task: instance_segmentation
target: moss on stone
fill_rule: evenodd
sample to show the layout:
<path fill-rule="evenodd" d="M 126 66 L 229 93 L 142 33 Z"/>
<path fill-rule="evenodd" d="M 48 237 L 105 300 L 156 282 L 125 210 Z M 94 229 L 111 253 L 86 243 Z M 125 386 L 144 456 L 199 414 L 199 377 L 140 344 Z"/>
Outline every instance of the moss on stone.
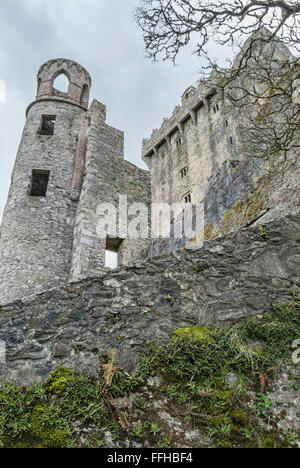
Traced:
<path fill-rule="evenodd" d="M 108 430 L 121 448 L 125 442 L 135 444 L 137 424 L 140 420 L 140 441 L 156 446 L 178 446 L 186 441 L 176 438 L 169 425 L 159 417 L 163 397 L 164 412 L 180 423 L 186 432 L 192 428 L 208 438 L 210 446 L 226 448 L 279 448 L 293 446 L 298 434 L 292 434 L 289 438 L 278 428 L 266 396 L 260 399 L 255 395 L 259 388 L 259 375 L 267 375 L 271 367 L 278 366 L 282 357 L 290 358 L 290 343 L 299 335 L 300 325 L 299 313 L 300 304 L 275 305 L 271 313 L 266 314 L 259 321 L 254 317 L 235 325 L 222 328 L 197 326 L 178 329 L 169 343 L 159 348 L 153 347 L 141 361 L 134 375 L 129 375 L 116 367 L 112 368 L 113 375 L 109 385 L 100 362 L 99 379 L 75 375 L 70 369 L 58 368 L 53 372 L 45 384 L 26 389 L 10 384 L 0 386 L 0 446 L 7 448 L 57 448 L 69 446 L 85 446 L 87 435 L 94 440 L 103 440 Z M 253 343 L 262 342 L 262 350 L 258 354 L 253 351 Z M 232 373 L 238 378 L 234 385 L 229 384 L 228 377 Z M 117 406 L 118 398 L 127 405 L 125 412 L 123 406 Z M 271 430 L 266 430 L 266 414 Z M 78 432 L 72 433 L 75 423 Z M 149 382 L 149 377 L 156 378 Z"/>
<path fill-rule="evenodd" d="M 210 331 L 210 327 L 200 326 L 196 326 L 192 327 L 188 327 L 180 329 L 177 329 L 174 333 L 177 337 L 181 339 L 185 339 L 185 338 L 194 340 L 199 341 L 209 341 L 211 340 Z"/>
<path fill-rule="evenodd" d="M 286 448 L 286 445 L 285 445 L 283 440 L 281 440 L 278 433 L 276 432 L 270 432 L 267 436 L 263 441 L 261 447 L 262 448 L 268 449 L 275 448 Z"/>
<path fill-rule="evenodd" d="M 235 423 L 240 426 L 247 426 L 248 422 L 248 415 L 246 411 L 240 410 L 235 410 L 230 413 L 231 418 L 234 422 Z"/>
<path fill-rule="evenodd" d="M 220 235 L 224 235 L 233 229 L 238 229 L 244 226 L 252 220 L 259 216 L 264 205 L 267 194 L 267 190 L 269 179 L 265 178 L 261 182 L 260 186 L 255 191 L 248 199 L 247 201 L 238 200 L 230 209 L 225 212 L 222 219 L 217 225 L 209 224 L 205 227 L 204 235 L 206 240 L 213 239 Z"/>
<path fill-rule="evenodd" d="M 73 380 L 74 376 L 74 374 L 71 370 L 61 367 L 60 367 L 51 373 L 46 383 L 46 387 L 52 392 L 57 394 L 61 394 L 64 390 L 67 384 L 68 383 Z"/>

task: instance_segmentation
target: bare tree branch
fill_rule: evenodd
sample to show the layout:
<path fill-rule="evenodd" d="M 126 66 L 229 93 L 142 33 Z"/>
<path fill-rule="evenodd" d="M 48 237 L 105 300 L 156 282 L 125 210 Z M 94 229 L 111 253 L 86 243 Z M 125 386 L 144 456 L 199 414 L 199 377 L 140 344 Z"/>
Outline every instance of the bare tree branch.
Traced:
<path fill-rule="evenodd" d="M 143 33 L 147 56 L 154 60 L 159 59 L 175 61 L 178 54 L 194 37 L 198 40 L 194 52 L 206 60 L 201 70 L 208 85 L 222 96 L 225 105 L 235 112 L 240 124 L 239 132 L 242 145 L 242 152 L 245 156 L 265 159 L 273 164 L 276 159 L 281 166 L 283 161 L 288 161 L 291 165 L 299 156 L 300 126 L 300 63 L 299 59 L 300 45 L 299 37 L 300 25 L 300 3 L 296 0 L 227 0 L 223 1 L 201 0 L 143 0 L 135 12 L 136 20 Z M 220 67 L 208 54 L 208 50 L 212 42 L 238 47 L 238 53 L 234 60 L 229 61 L 228 68 Z M 246 43 L 241 43 L 247 37 Z"/>

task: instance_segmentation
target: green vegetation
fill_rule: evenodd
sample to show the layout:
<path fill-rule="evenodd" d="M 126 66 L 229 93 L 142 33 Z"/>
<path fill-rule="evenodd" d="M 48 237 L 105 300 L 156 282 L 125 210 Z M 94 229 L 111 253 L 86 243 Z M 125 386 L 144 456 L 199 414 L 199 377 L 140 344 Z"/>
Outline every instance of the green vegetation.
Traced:
<path fill-rule="evenodd" d="M 268 185 L 271 181 L 266 177 L 261 183 L 257 190 L 252 194 L 246 202 L 239 200 L 233 205 L 231 209 L 226 211 L 218 227 L 211 223 L 207 225 L 204 232 L 204 236 L 206 240 L 213 239 L 221 235 L 225 235 L 233 229 L 239 229 L 251 222 L 257 217 L 259 216 L 264 206 L 268 193 Z M 267 233 L 261 224 L 258 228 L 258 232 L 263 239 L 266 239 Z"/>
<path fill-rule="evenodd" d="M 27 389 L 18 387 L 10 383 L 0 386 L 0 446 L 7 448 L 83 447 L 82 434 L 85 434 L 84 446 L 88 448 L 105 446 L 105 432 L 109 431 L 120 445 L 126 439 L 147 443 L 157 448 L 172 447 L 173 442 L 182 443 L 182 434 L 176 442 L 176 435 L 165 421 L 160 418 L 149 401 L 149 394 L 154 395 L 155 401 L 164 401 L 162 410 L 181 422 L 182 427 L 196 428 L 208 441 L 207 445 L 215 447 L 250 447 L 271 448 L 294 447 L 300 436 L 292 431 L 283 432 L 278 429 L 272 412 L 273 404 L 267 393 L 284 359 L 291 358 L 291 343 L 300 336 L 300 303 L 285 305 L 277 304 L 259 320 L 255 316 L 236 325 L 222 328 L 212 327 L 192 327 L 176 330 L 173 337 L 166 346 L 151 349 L 148 355 L 141 360 L 134 375 L 129 375 L 117 367 L 113 349 L 105 362 L 99 363 L 99 379 L 75 375 L 71 370 L 60 368 L 55 370 L 44 384 L 37 384 Z M 116 402 L 118 396 L 132 401 L 123 413 Z M 155 387 L 148 384 L 149 378 L 159 376 L 159 382 Z M 291 388 L 297 388 L 296 375 L 291 373 Z M 86 427 L 90 430 L 86 436 Z"/>

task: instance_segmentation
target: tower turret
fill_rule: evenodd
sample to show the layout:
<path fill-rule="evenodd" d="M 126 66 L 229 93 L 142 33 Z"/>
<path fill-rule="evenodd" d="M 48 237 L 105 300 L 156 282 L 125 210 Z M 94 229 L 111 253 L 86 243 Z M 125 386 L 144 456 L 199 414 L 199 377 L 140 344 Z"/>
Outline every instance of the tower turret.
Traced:
<path fill-rule="evenodd" d="M 78 186 L 78 146 L 80 142 L 81 154 L 84 148 L 83 124 L 88 107 L 91 78 L 87 71 L 77 63 L 66 59 L 50 60 L 42 66 L 38 73 L 38 86 L 36 100 L 29 105 L 26 114 L 26 122 L 18 151 L 12 176 L 9 194 L 3 217 L 0 245 L 0 304 L 56 286 L 68 280 L 71 262 L 74 222 L 78 197 L 72 196 L 74 185 Z M 62 73 L 69 81 L 68 92 L 63 92 L 55 89 L 54 82 Z"/>
<path fill-rule="evenodd" d="M 88 72 L 79 64 L 73 61 L 65 59 L 56 59 L 54 60 L 50 60 L 40 67 L 37 78 L 38 80 L 37 94 L 36 101 L 53 100 L 72 103 L 79 106 L 86 110 L 87 110 L 89 102 L 89 96 L 91 85 L 91 78 Z M 55 89 L 55 81 L 60 75 L 64 75 L 69 82 L 68 91 L 64 92 Z"/>

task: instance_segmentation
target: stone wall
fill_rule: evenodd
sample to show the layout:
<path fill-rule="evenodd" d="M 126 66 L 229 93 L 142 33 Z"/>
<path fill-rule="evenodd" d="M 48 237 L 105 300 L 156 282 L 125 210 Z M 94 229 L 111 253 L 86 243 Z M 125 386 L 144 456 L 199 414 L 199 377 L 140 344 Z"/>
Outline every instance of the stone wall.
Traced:
<path fill-rule="evenodd" d="M 133 203 L 142 203 L 148 207 L 151 199 L 150 174 L 124 159 L 124 133 L 106 124 L 105 117 L 101 111 L 101 104 L 94 101 L 88 113 L 89 127 L 87 135 L 85 174 L 76 216 L 71 274 L 72 281 L 88 277 L 96 276 L 102 272 L 105 266 L 105 259 L 106 239 L 100 237 L 97 227 L 100 216 L 97 208 L 103 204 L 111 203 L 116 210 L 118 222 L 120 196 L 127 196 L 128 207 Z M 120 250 L 120 264 L 129 265 L 141 256 L 141 251 L 149 244 L 147 240 L 127 238 L 126 232 L 121 234 L 118 223 L 116 232 L 111 232 L 112 238 L 119 238 L 121 243 Z M 126 206 L 123 214 L 127 213 Z"/>
<path fill-rule="evenodd" d="M 70 102 L 79 106 L 86 110 L 88 109 L 89 101 L 89 94 L 92 82 L 90 75 L 81 65 L 73 61 L 62 58 L 60 59 L 54 59 L 47 62 L 40 67 L 37 78 L 38 79 L 37 100 L 53 100 L 53 99 Z M 66 76 L 69 82 L 68 91 L 67 93 L 55 89 L 55 79 L 62 74 Z"/>
<path fill-rule="evenodd" d="M 169 203 L 182 202 L 186 194 L 190 192 L 193 203 L 201 203 L 205 196 L 209 178 L 217 172 L 224 161 L 239 158 L 240 152 L 238 133 L 238 121 L 233 112 L 229 112 L 225 101 L 221 100 L 219 96 L 215 94 L 207 100 L 207 105 L 199 105 L 194 112 L 194 120 L 188 113 L 188 118 L 178 126 L 174 130 L 167 140 L 163 139 L 151 154 L 145 152 L 148 144 L 143 149 L 143 157 L 151 172 L 152 192 L 152 199 L 155 204 L 165 202 Z M 195 95 L 201 100 L 201 91 L 197 90 Z M 181 169 L 186 169 L 186 175 L 181 176 Z M 156 141 L 153 135 L 149 142 L 151 142 Z M 194 95 L 189 100 L 195 100 Z M 214 110 L 218 104 L 218 111 Z M 177 145 L 180 138 L 181 144 Z M 165 131 L 163 125 L 161 131 Z"/>
<path fill-rule="evenodd" d="M 236 322 L 253 314 L 259 314 L 277 300 L 289 303 L 299 297 L 300 287 L 300 213 L 271 221 L 264 226 L 265 236 L 256 225 L 219 239 L 208 241 L 200 250 L 182 251 L 170 256 L 164 256 L 130 267 L 104 273 L 100 276 L 41 294 L 0 308 L 0 339 L 6 343 L 6 363 L 1 366 L 1 381 L 11 380 L 24 384 L 43 379 L 57 366 L 66 366 L 80 372 L 96 375 L 100 358 L 111 349 L 118 349 L 118 363 L 127 370 L 133 370 L 140 356 L 151 343 L 160 344 L 166 342 L 175 329 L 190 325 L 220 325 Z"/>
<path fill-rule="evenodd" d="M 181 105 L 175 107 L 170 118 L 164 119 L 160 128 L 153 131 L 150 138 L 143 140 L 142 157 L 148 166 L 151 172 L 153 202 L 158 203 L 166 202 L 170 204 L 183 201 L 186 194 L 190 193 L 192 202 L 196 204 L 202 203 L 205 198 L 208 205 L 207 196 L 211 196 L 213 204 L 219 199 L 220 190 L 216 198 L 213 193 L 206 193 L 212 189 L 210 179 L 220 175 L 219 170 L 223 167 L 223 172 L 220 177 L 231 177 L 230 166 L 242 161 L 247 165 L 245 158 L 248 153 L 243 135 L 244 129 L 244 117 L 238 105 L 234 106 L 226 96 L 227 92 L 231 94 L 235 86 L 232 82 L 224 93 L 220 87 L 220 79 L 213 72 L 209 80 L 201 80 L 197 87 L 190 86 L 181 97 Z M 276 40 L 269 45 L 265 45 L 265 38 L 261 46 L 255 49 L 255 54 L 265 53 L 287 61 L 293 56 L 286 46 Z M 251 89 L 254 85 L 258 90 L 261 85 L 245 71 L 236 80 L 236 88 L 245 87 Z M 230 207 L 230 202 L 237 195 L 231 181 L 222 179 L 221 184 L 226 184 L 235 192 L 225 194 L 228 200 L 221 200 L 220 206 L 214 207 L 215 211 L 223 212 Z M 247 181 L 250 165 L 246 171 L 243 166 L 240 181 L 236 180 L 235 185 L 245 186 L 245 192 L 251 188 L 251 181 Z M 263 38 L 270 35 L 268 31 L 263 30 L 259 33 Z M 209 223 L 221 215 L 214 213 Z M 231 174 L 238 180 L 238 170 Z M 253 66 L 250 60 L 248 64 L 249 68 Z M 257 163 L 255 170 L 259 167 Z M 182 177 L 183 168 L 185 172 Z"/>

